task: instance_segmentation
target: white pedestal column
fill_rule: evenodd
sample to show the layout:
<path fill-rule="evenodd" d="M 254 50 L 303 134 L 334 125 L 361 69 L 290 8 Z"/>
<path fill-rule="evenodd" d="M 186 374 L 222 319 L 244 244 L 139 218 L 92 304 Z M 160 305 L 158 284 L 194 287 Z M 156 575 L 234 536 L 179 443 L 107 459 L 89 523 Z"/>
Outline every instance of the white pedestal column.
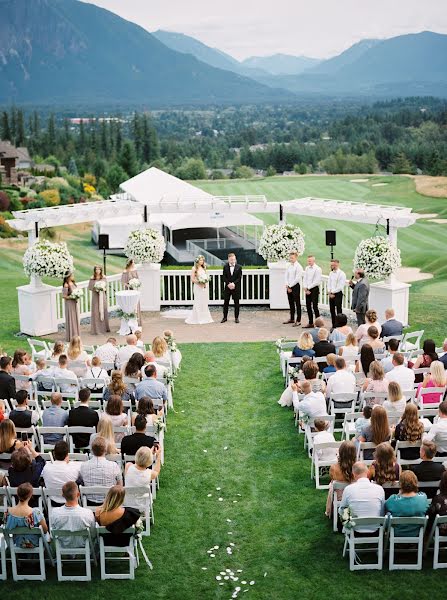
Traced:
<path fill-rule="evenodd" d="M 285 286 L 285 275 L 288 264 L 285 262 L 272 263 L 268 263 L 269 273 L 269 283 L 270 305 L 270 309 L 289 309 L 289 306 Z"/>
<path fill-rule="evenodd" d="M 379 322 L 385 321 L 385 310 L 392 307 L 395 311 L 395 318 L 400 321 L 405 325 L 408 325 L 409 299 L 409 292 L 411 285 L 393 279 L 392 281 L 375 283 L 371 284 L 369 300 L 369 307 L 377 311 Z"/>
<path fill-rule="evenodd" d="M 32 284 L 17 287 L 19 308 L 20 328 L 21 332 L 31 336 L 38 336 L 47 335 L 58 331 L 56 298 L 57 288 L 53 286 L 42 284 L 39 278 L 33 278 Z"/>
<path fill-rule="evenodd" d="M 140 306 L 142 311 L 160 311 L 161 305 L 161 290 L 160 273 L 161 265 L 154 263 L 149 263 L 141 265 L 138 270 L 140 280 L 142 285 L 140 290 L 141 294 Z"/>

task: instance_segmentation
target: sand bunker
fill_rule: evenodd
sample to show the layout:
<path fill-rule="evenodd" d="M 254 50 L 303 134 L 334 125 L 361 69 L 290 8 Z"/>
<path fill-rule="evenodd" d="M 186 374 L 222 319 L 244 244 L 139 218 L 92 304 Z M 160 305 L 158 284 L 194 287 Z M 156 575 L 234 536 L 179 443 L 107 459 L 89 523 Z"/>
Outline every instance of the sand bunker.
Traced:
<path fill-rule="evenodd" d="M 356 183 L 360 183 L 367 182 L 370 180 L 368 179 L 351 179 L 350 182 Z"/>
<path fill-rule="evenodd" d="M 429 219 L 430 222 L 433 222 L 439 224 L 443 224 L 447 223 L 447 219 L 442 219 L 442 218 L 440 219 Z"/>
<path fill-rule="evenodd" d="M 389 184 L 387 183 L 375 183 L 371 185 L 373 186 L 371 187 L 381 187 L 386 186 Z"/>
<path fill-rule="evenodd" d="M 419 268 L 404 267 L 397 270 L 397 276 L 398 280 L 406 283 L 410 283 L 423 280 L 432 279 L 434 274 L 421 272 Z"/>
<path fill-rule="evenodd" d="M 431 220 L 438 216 L 437 213 L 413 213 L 416 217 L 416 219 L 431 219 Z"/>

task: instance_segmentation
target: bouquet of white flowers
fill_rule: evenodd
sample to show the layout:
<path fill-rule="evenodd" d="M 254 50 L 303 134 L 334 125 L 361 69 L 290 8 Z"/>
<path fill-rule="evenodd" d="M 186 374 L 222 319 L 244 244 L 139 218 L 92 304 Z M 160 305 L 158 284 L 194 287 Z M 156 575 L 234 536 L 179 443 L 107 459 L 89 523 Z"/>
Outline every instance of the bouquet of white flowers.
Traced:
<path fill-rule="evenodd" d="M 280 354 L 282 351 L 282 345 L 285 339 L 286 338 L 280 338 L 276 340 L 275 345 L 277 349 L 278 354 Z"/>
<path fill-rule="evenodd" d="M 304 234 L 300 228 L 289 224 L 280 224 L 278 225 L 270 225 L 265 227 L 259 244 L 258 252 L 263 258 L 269 262 L 277 262 L 287 260 L 291 252 L 296 251 L 299 255 L 303 254 L 305 246 Z"/>
<path fill-rule="evenodd" d="M 75 288 L 74 288 L 71 293 L 68 297 L 73 300 L 77 302 L 78 301 L 83 297 L 84 293 L 83 289 Z"/>
<path fill-rule="evenodd" d="M 35 275 L 42 277 L 48 277 L 61 279 L 74 271 L 73 258 L 69 252 L 66 243 L 55 243 L 44 240 L 35 243 L 29 248 L 26 251 L 23 258 L 24 271 L 28 276 Z"/>
<path fill-rule="evenodd" d="M 157 230 L 149 228 L 150 229 L 142 229 L 131 232 L 128 238 L 125 250 L 125 255 L 136 262 L 149 263 L 159 263 L 163 258 L 166 247 L 165 241 L 162 235 Z"/>
<path fill-rule="evenodd" d="M 401 265 L 400 250 L 390 243 L 388 239 L 382 236 L 377 236 L 360 241 L 356 250 L 354 258 L 354 269 L 363 269 L 367 277 L 374 279 L 381 279 L 389 276 L 397 270 Z"/>
<path fill-rule="evenodd" d="M 133 278 L 129 280 L 128 284 L 128 288 L 131 290 L 137 290 L 141 287 L 141 283 L 139 279 L 135 278 Z"/>
<path fill-rule="evenodd" d="M 211 276 L 206 273 L 203 273 L 199 275 L 198 274 L 197 279 L 198 283 L 202 284 L 206 284 L 210 282 Z"/>
<path fill-rule="evenodd" d="M 164 430 L 166 426 L 161 417 L 158 417 L 153 421 L 153 425 L 156 432 L 157 433 L 159 434 L 162 430 Z"/>
<path fill-rule="evenodd" d="M 96 282 L 95 281 L 94 287 L 93 285 L 95 291 L 99 293 L 100 292 L 106 292 L 107 288 L 107 282 L 104 280 L 100 280 Z"/>

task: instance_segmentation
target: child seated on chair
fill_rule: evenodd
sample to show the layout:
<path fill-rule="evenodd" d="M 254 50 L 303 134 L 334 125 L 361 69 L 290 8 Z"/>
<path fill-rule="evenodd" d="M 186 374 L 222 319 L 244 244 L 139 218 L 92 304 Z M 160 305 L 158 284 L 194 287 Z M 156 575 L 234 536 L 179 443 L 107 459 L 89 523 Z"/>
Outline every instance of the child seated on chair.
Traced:
<path fill-rule="evenodd" d="M 142 330 L 140 329 L 136 329 L 134 333 L 135 337 L 136 335 L 137 341 L 136 346 L 143 349 L 144 350 L 145 348 L 144 343 L 142 340 Z"/>
<path fill-rule="evenodd" d="M 370 424 L 371 415 L 373 407 L 369 405 L 365 405 L 362 412 L 363 416 L 356 419 L 355 424 L 355 437 L 357 440 L 361 433 L 362 429 Z"/>
<path fill-rule="evenodd" d="M 35 362 L 36 368 L 35 372 L 31 375 L 30 379 L 35 380 L 40 376 L 47 377 L 51 376 L 49 367 L 47 367 L 45 358 L 41 357 L 37 357 Z M 48 384 L 44 387 L 39 381 L 38 386 L 38 391 L 52 390 L 52 384 Z"/>
<path fill-rule="evenodd" d="M 316 444 L 336 441 L 334 437 L 333 433 L 329 432 L 328 429 L 329 423 L 322 419 L 316 419 L 314 422 L 314 428 L 317 432 L 313 439 L 313 444 Z M 333 460 L 335 462 L 337 459 L 337 448 L 326 448 L 324 449 L 318 450 L 318 456 L 320 460 L 325 461 L 329 461 Z"/>
<path fill-rule="evenodd" d="M 336 369 L 335 365 L 336 355 L 332 353 L 330 353 L 326 356 L 326 360 L 327 366 L 323 369 L 323 373 L 335 373 Z"/>

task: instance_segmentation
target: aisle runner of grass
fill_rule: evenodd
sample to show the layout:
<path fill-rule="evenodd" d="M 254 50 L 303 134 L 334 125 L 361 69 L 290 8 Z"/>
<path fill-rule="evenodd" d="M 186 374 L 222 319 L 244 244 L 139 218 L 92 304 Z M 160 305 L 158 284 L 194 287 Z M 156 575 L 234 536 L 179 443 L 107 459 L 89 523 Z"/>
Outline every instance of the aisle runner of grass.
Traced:
<path fill-rule="evenodd" d="M 332 533 L 329 523 L 324 517 L 325 491 L 316 491 L 309 477 L 309 462 L 293 425 L 292 412 L 279 407 L 276 402 L 282 389 L 277 356 L 272 343 L 241 344 L 184 344 L 182 370 L 175 389 L 175 414 L 170 414 L 166 445 L 166 465 L 162 472 L 160 489 L 155 505 L 155 527 L 145 544 L 155 569 L 151 572 L 141 565 L 134 581 L 98 581 L 96 573 L 92 584 L 58 584 L 53 575 L 47 583 L 1 583 L 4 599 L 28 598 L 73 600 L 81 597 L 142 600 L 147 598 L 176 600 L 231 599 L 234 587 L 242 587 L 239 598 L 291 600 L 297 598 L 314 599 L 328 597 L 348 599 L 445 598 L 445 574 L 441 571 L 435 572 L 427 565 L 423 573 L 369 572 L 351 574 L 341 554 L 342 537 Z M 235 582 L 215 579 L 230 568 L 239 579 Z M 214 559 L 206 552 L 215 546 Z M 227 554 L 226 547 L 232 548 L 232 555 Z"/>

